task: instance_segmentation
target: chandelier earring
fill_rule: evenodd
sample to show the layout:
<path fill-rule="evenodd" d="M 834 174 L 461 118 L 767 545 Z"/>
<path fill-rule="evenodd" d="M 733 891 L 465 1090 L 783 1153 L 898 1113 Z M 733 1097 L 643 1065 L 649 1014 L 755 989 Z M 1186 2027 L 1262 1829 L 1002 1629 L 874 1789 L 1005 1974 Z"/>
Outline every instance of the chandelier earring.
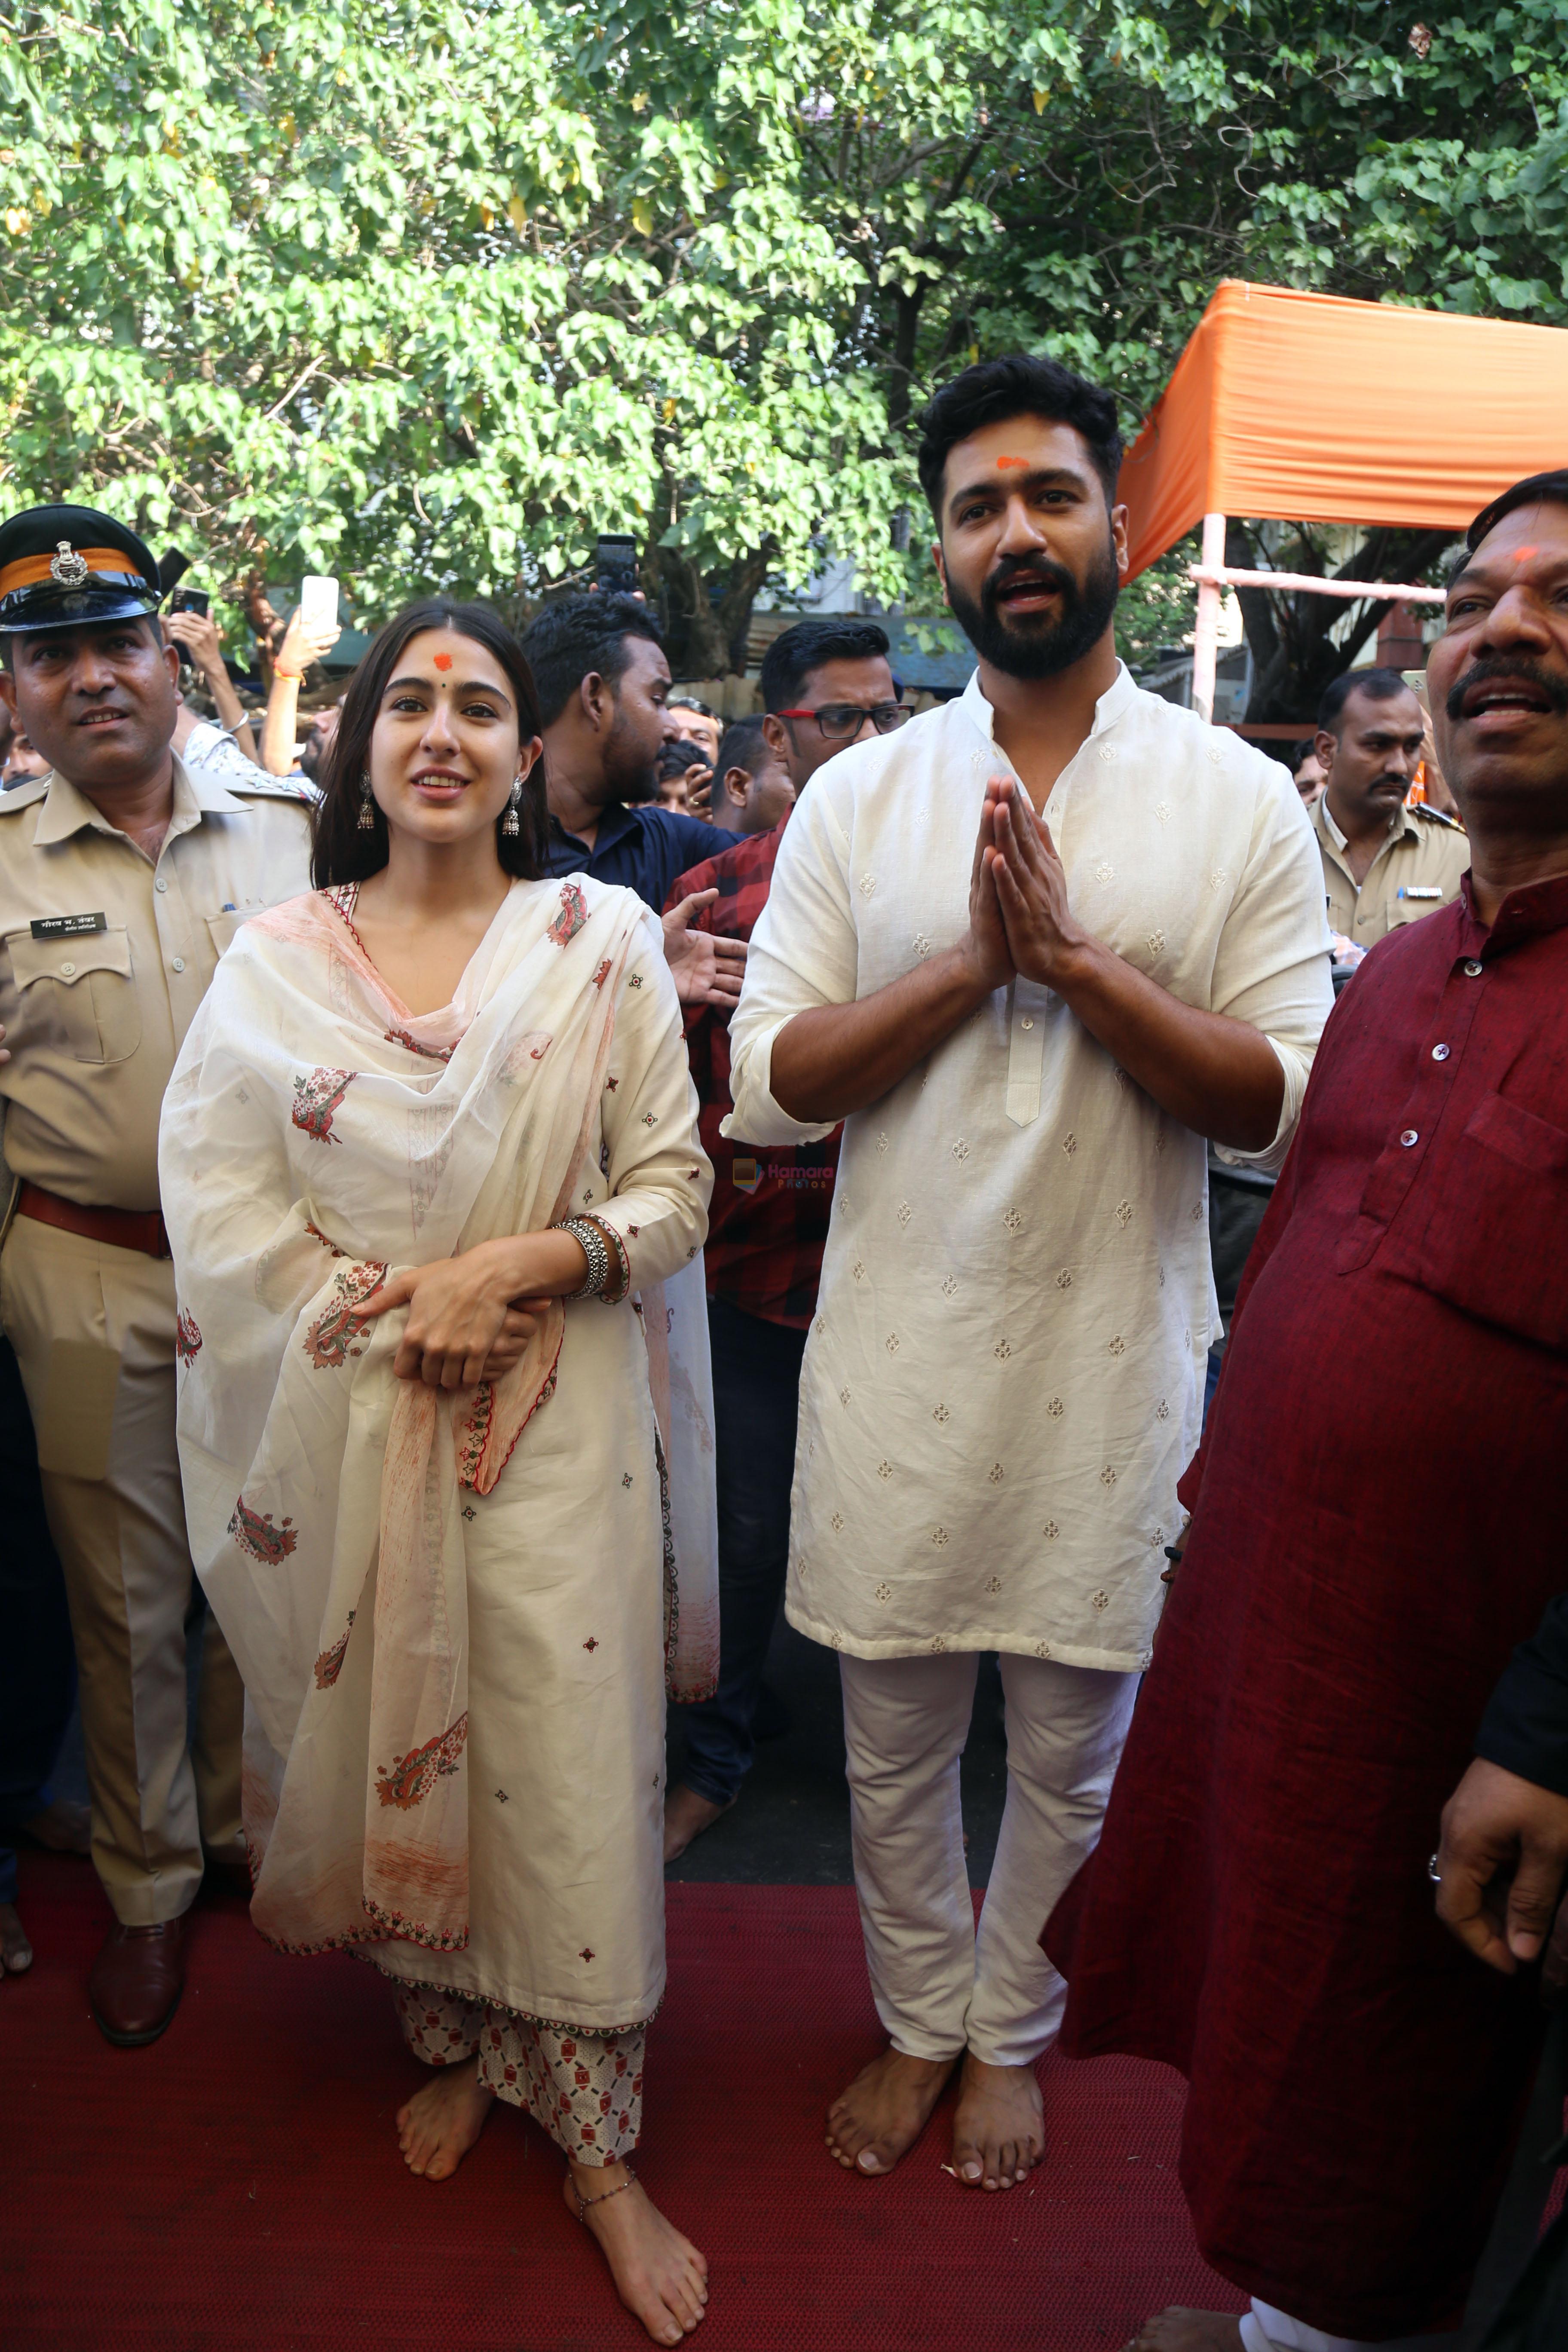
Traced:
<path fill-rule="evenodd" d="M 521 775 L 514 780 L 500 828 L 502 835 L 509 837 L 517 837 L 521 831 L 519 814 L 522 781 Z"/>
<path fill-rule="evenodd" d="M 368 771 L 363 771 L 360 790 L 360 803 L 357 820 L 357 830 L 371 831 L 374 829 L 374 805 Z"/>

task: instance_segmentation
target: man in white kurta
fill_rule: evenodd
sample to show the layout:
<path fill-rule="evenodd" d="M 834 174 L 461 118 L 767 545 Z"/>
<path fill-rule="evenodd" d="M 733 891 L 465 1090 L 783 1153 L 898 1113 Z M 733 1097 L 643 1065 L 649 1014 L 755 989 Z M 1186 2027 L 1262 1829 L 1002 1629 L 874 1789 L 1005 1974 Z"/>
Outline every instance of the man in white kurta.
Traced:
<path fill-rule="evenodd" d="M 1237 739 L 1137 688 L 1106 633 L 1068 676 L 1024 685 L 984 665 L 958 700 L 843 755 L 816 779 L 791 820 L 732 1025 L 734 1134 L 760 1144 L 815 1139 L 848 1108 L 818 1307 L 805 1356 L 786 1613 L 796 1628 L 841 1653 L 857 1872 L 874 1996 L 902 2070 L 868 2069 L 829 2124 L 833 2152 L 862 2171 L 886 2171 L 918 2133 L 959 2052 L 969 2053 L 954 2144 L 960 2179 L 1006 2187 L 1039 2153 L 1034 2064 L 1055 2034 L 1065 1989 L 1037 1945 L 1045 1916 L 1093 1842 L 1160 1611 L 1164 1553 L 1182 1524 L 1175 1483 L 1195 1448 L 1215 1301 L 1207 1244 L 1205 1139 L 1149 1091 L 1189 1108 L 1205 1053 L 1235 1037 L 1272 1076 L 1279 1115 L 1237 1158 L 1273 1167 L 1284 1157 L 1331 995 L 1321 874 L 1308 822 L 1287 772 Z M 1004 777 L 1022 822 L 1031 782 L 1059 859 L 1072 916 L 1114 961 L 1131 1008 L 1075 1011 L 1059 989 L 1030 976 L 1022 915 L 982 981 L 932 1011 L 940 962 L 965 953 L 998 896 L 974 845 Z M 976 1945 L 959 1818 L 958 1769 L 982 1650 L 1001 1653 L 1010 1759 L 1007 1807 Z M 782 1034 L 830 1036 L 821 1008 L 861 1006 L 888 991 L 888 1034 L 859 1043 L 891 1086 L 859 1100 L 852 1076 L 806 1106 L 798 1076 L 774 1097 Z M 982 430 L 949 463 L 995 474 L 992 541 L 974 561 L 1024 579 L 1077 559 L 1055 508 L 998 471 Z M 1058 768 L 1028 730 L 1029 699 L 1078 695 L 1084 719 Z M 1007 474 L 1033 432 L 1084 447 L 1073 427 L 1016 415 L 998 428 Z M 1104 550 L 1105 495 L 1086 464 L 1090 491 L 1072 526 Z M 1174 1042 L 1121 1043 L 1127 1019 L 1168 1024 Z M 1142 1066 L 1140 1085 L 1088 1025 L 1093 1019 Z M 1008 692 L 1010 757 L 984 681 Z M 960 549 L 943 521 L 950 590 Z"/>

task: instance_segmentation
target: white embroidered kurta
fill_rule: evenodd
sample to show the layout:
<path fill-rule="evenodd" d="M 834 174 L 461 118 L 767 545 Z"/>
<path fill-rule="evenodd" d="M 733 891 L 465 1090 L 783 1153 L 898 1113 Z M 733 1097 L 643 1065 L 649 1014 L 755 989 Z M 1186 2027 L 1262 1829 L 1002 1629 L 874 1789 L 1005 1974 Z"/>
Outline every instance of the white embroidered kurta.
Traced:
<path fill-rule="evenodd" d="M 710 1454 L 704 1324 L 684 1346 L 682 1285 L 697 1291 L 710 1176 L 658 921 L 629 894 L 581 877 L 512 886 L 448 1009 L 416 1017 L 389 994 L 342 910 L 318 898 L 292 902 L 240 930 L 192 1028 L 166 1098 L 160 1164 L 181 1300 L 179 1440 L 194 1559 L 247 1682 L 245 1827 L 258 1864 L 254 1923 L 283 1949 L 362 1945 L 381 1969 L 542 2020 L 602 2032 L 645 2021 L 663 1993 L 662 1769 L 665 1654 L 717 1650 L 700 1588 L 665 1626 L 667 1549 L 654 1412 L 663 1391 L 667 1430 L 701 1422 L 689 1451 Z M 533 1357 L 494 1384 L 439 1395 L 391 1376 L 403 1311 L 367 1324 L 356 1314 L 388 1265 L 420 1265 L 497 1234 L 537 1230 L 575 1206 L 614 1226 L 658 1328 L 647 1346 L 634 1302 L 575 1301 L 542 1318 Z"/>
<path fill-rule="evenodd" d="M 1205 1145 L 1133 1085 L 1053 991 L 1021 979 L 997 992 L 882 1100 L 847 1120 L 819 1297 L 803 1371 L 786 1612 L 812 1638 L 868 1658 L 994 1647 L 1121 1672 L 1147 1664 L 1160 1606 L 1163 1547 L 1179 1523 L 1175 1484 L 1195 1447 L 1215 1299 L 1207 1244 Z M 1045 808 L 1078 917 L 1096 936 L 1184 1003 L 1244 1020 L 1269 1038 L 1286 1079 L 1279 1134 L 1254 1165 L 1283 1159 L 1331 997 L 1321 862 L 1305 813 L 1285 771 L 1237 739 L 1139 689 L 1122 667 Z M 987 778 L 1011 772 L 976 677 L 960 699 L 837 758 L 812 779 L 785 835 L 731 1029 L 733 1112 L 723 1131 L 756 1143 L 797 1142 L 830 1131 L 787 1117 L 769 1093 L 773 1039 L 797 1013 L 868 996 L 964 936 L 973 845 Z"/>

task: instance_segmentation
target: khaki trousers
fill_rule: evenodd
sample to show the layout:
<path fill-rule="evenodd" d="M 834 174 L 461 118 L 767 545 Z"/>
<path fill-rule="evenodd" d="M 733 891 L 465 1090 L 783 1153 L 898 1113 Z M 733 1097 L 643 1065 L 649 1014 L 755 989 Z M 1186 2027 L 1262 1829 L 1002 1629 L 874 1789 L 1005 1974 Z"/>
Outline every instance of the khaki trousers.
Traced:
<path fill-rule="evenodd" d="M 214 1617 L 205 1615 L 194 1740 L 187 1738 L 186 1624 L 200 1606 L 186 1538 L 175 1434 L 175 1300 L 172 1265 L 16 1217 L 0 1256 L 0 1318 L 18 1361 L 35 1427 L 46 1510 L 64 1573 L 77 1651 L 95 1865 L 118 1920 L 132 1927 L 162 1923 L 184 1914 L 196 1895 L 206 1852 L 220 1862 L 243 1862 L 239 1796 L 243 1686 Z"/>

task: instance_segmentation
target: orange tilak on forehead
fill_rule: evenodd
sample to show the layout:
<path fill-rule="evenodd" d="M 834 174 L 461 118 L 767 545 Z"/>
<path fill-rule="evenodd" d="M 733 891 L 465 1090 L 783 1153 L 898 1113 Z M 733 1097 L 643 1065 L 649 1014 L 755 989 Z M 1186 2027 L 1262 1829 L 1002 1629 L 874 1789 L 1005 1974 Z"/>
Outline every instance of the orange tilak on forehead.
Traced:
<path fill-rule="evenodd" d="M 435 668 L 443 672 L 449 670 L 453 665 L 453 656 L 445 653 L 437 653 L 433 656 Z"/>
<path fill-rule="evenodd" d="M 1027 469 L 1028 461 L 1022 457 L 1011 456 L 1003 456 L 996 458 L 997 469 L 1007 468 Z"/>
<path fill-rule="evenodd" d="M 1539 551 L 1533 543 L 1522 546 L 1515 551 L 1512 559 L 1518 565 L 1534 557 Z"/>

